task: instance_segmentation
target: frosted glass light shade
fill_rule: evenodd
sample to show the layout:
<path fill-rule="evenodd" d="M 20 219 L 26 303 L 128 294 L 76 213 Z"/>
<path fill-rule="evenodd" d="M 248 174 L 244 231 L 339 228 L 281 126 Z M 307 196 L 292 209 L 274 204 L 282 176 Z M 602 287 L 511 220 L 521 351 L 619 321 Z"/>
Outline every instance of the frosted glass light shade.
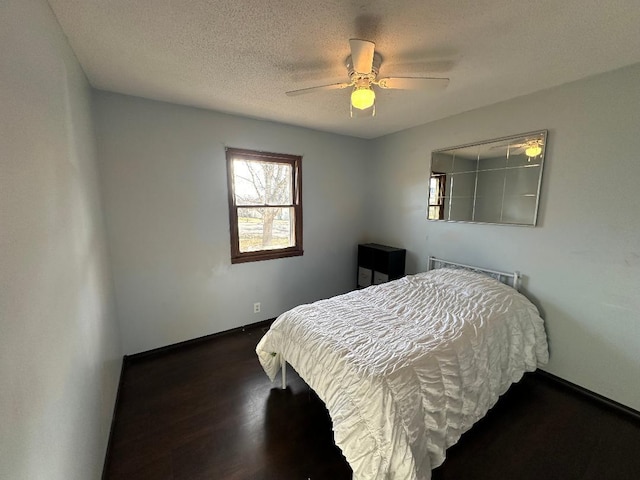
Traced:
<path fill-rule="evenodd" d="M 369 87 L 355 87 L 351 95 L 351 103 L 353 107 L 362 110 L 369 108 L 374 105 L 375 97 L 375 92 Z"/>
<path fill-rule="evenodd" d="M 542 151 L 542 147 L 536 144 L 537 145 L 533 145 L 526 148 L 525 153 L 528 157 L 535 157 L 539 155 Z"/>

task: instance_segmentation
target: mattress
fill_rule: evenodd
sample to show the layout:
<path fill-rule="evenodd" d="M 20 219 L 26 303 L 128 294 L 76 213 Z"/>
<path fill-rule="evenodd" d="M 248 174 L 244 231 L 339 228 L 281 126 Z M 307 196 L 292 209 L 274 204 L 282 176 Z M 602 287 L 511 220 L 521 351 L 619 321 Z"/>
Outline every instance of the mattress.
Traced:
<path fill-rule="evenodd" d="M 479 273 L 450 269 L 438 269 L 294 308 L 278 317 L 255 349 L 269 379 L 274 380 L 283 358 L 289 363 L 325 403 L 333 422 L 334 438 L 353 470 L 353 480 L 429 480 L 432 469 L 443 463 L 447 449 L 494 405 L 500 396 L 527 371 L 532 371 L 549 360 L 543 321 L 533 303 L 512 288 Z"/>

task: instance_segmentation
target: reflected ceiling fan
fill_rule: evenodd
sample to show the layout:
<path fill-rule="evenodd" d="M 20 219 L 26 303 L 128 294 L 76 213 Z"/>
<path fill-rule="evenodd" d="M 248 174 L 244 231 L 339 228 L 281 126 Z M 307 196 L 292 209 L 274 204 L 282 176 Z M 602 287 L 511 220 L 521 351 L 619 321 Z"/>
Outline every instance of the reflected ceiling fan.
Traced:
<path fill-rule="evenodd" d="M 293 96 L 325 90 L 331 90 L 353 88 L 350 99 L 350 111 L 351 117 L 360 112 L 364 114 L 357 116 L 375 115 L 375 96 L 374 86 L 384 89 L 424 90 L 431 91 L 445 88 L 449 82 L 449 78 L 413 77 L 395 77 L 377 78 L 382 61 L 382 57 L 375 50 L 375 44 L 370 41 L 358 39 L 349 39 L 351 54 L 345 61 L 350 82 L 325 85 L 285 92 L 289 96 Z"/>
<path fill-rule="evenodd" d="M 529 161 L 542 153 L 542 148 L 544 145 L 544 140 L 540 137 L 533 138 L 527 139 L 523 142 L 512 144 L 503 145 L 502 147 L 506 146 L 507 150 L 507 160 L 511 154 L 518 155 L 524 153 L 529 159 Z M 498 146 L 493 148 L 499 148 Z"/>
<path fill-rule="evenodd" d="M 536 157 L 542 153 L 542 147 L 544 143 L 541 138 L 535 138 L 521 143 L 517 143 L 514 145 L 509 145 L 507 148 L 507 159 L 509 154 L 509 149 L 513 153 L 517 155 L 523 153 L 531 159 Z"/>

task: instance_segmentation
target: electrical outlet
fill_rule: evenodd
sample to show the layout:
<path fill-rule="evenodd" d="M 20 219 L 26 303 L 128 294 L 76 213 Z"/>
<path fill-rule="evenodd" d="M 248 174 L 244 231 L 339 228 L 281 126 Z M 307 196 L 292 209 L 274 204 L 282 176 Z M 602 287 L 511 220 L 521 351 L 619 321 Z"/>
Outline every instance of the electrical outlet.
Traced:
<path fill-rule="evenodd" d="M 260 313 L 261 309 L 261 305 L 260 302 L 256 302 L 255 304 L 254 302 L 254 313 Z"/>

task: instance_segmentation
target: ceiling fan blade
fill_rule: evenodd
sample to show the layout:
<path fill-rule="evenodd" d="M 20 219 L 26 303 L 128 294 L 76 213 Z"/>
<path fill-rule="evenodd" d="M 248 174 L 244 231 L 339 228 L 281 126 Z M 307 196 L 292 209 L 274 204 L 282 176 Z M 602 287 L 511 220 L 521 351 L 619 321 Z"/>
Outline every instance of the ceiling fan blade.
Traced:
<path fill-rule="evenodd" d="M 375 47 L 374 43 L 369 41 L 357 39 L 349 39 L 352 61 L 354 70 L 358 73 L 365 74 L 369 74 L 372 70 Z"/>
<path fill-rule="evenodd" d="M 510 149 L 514 149 L 524 147 L 528 144 L 519 143 L 513 144 L 509 142 L 504 143 L 497 144 L 490 147 L 489 148 L 490 150 L 504 148 L 509 147 Z"/>
<path fill-rule="evenodd" d="M 387 89 L 427 90 L 435 91 L 446 88 L 449 83 L 449 78 L 410 77 L 388 77 L 378 80 L 377 85 L 382 88 Z"/>
<path fill-rule="evenodd" d="M 333 84 L 312 87 L 296 90 L 286 92 L 286 95 L 291 96 L 295 96 L 304 94 L 311 93 L 318 91 L 331 90 L 349 88 L 352 84 L 350 83 L 337 83 Z"/>

